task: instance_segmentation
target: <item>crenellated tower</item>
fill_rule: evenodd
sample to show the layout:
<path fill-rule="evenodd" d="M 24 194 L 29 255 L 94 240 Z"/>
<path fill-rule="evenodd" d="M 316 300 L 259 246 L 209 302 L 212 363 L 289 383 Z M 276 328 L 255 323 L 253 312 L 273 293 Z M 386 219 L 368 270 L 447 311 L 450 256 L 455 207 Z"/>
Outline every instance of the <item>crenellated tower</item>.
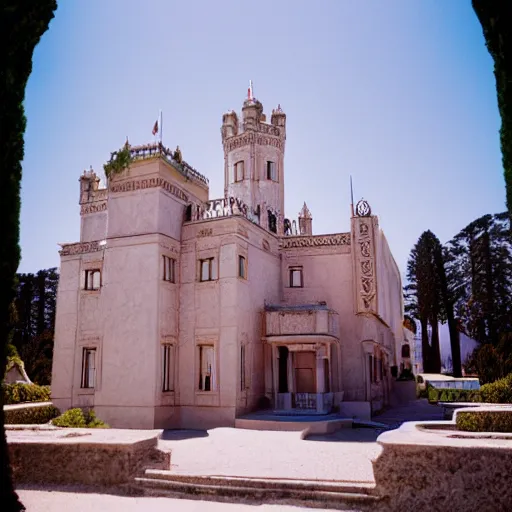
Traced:
<path fill-rule="evenodd" d="M 221 129 L 225 164 L 225 196 L 240 199 L 251 209 L 251 213 L 258 218 L 261 226 L 280 235 L 283 235 L 284 221 L 284 159 L 286 132 L 286 116 L 280 106 L 273 110 L 269 124 L 267 122 L 262 103 L 252 96 L 252 85 L 243 104 L 241 120 L 234 111 L 225 112 Z"/>

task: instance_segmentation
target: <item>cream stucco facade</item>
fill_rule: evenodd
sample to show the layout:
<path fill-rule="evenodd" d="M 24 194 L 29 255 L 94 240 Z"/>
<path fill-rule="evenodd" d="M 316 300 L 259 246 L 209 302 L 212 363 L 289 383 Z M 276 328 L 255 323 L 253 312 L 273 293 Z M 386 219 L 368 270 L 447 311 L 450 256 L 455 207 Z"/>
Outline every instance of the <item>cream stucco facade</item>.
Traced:
<path fill-rule="evenodd" d="M 221 132 L 225 159 L 225 198 L 210 200 L 207 179 L 160 144 L 130 147 L 133 161 L 129 168 L 111 178 L 103 190 L 94 171 L 86 171 L 80 178 L 81 231 L 80 242 L 62 245 L 58 296 L 52 386 L 52 400 L 59 408 L 94 407 L 99 417 L 117 428 L 205 428 L 234 425 L 235 418 L 261 407 L 321 415 L 337 409 L 347 416 L 376 410 L 388 402 L 392 389 L 391 368 L 399 366 L 403 336 L 403 308 L 400 275 L 376 216 L 360 201 L 351 220 L 351 232 L 313 236 L 311 215 L 305 203 L 297 222 L 284 217 L 286 116 L 279 106 L 267 122 L 260 102 L 250 97 L 244 103 L 241 118 L 233 111 L 224 114 Z"/>

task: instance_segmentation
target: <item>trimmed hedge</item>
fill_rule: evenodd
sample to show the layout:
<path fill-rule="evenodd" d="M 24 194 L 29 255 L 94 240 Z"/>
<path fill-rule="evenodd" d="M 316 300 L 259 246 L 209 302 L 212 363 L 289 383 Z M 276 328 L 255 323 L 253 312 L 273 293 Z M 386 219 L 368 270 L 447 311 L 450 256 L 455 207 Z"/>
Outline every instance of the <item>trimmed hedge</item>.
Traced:
<path fill-rule="evenodd" d="M 483 401 L 481 393 L 479 390 L 450 389 L 435 388 L 428 384 L 428 401 L 432 403 L 441 402 L 481 402 Z"/>
<path fill-rule="evenodd" d="M 78 428 L 110 428 L 108 424 L 97 418 L 93 410 L 85 411 L 79 408 L 74 408 L 68 410 L 58 417 L 53 420 L 52 424 L 59 427 Z"/>
<path fill-rule="evenodd" d="M 457 429 L 461 431 L 478 432 L 491 432 L 512 433 L 512 411 L 507 411 L 473 411 L 469 412 L 463 411 L 457 412 L 456 417 L 456 423 Z"/>
<path fill-rule="evenodd" d="M 5 424 L 44 424 L 57 417 L 61 412 L 53 405 L 47 405 L 45 406 L 38 406 L 30 407 L 30 406 L 8 410 L 4 410 Z"/>
<path fill-rule="evenodd" d="M 4 404 L 8 405 L 13 404 L 17 404 L 27 402 L 43 402 L 51 400 L 51 395 L 50 386 L 40 386 L 36 384 L 14 383 L 12 384 L 2 384 L 2 391 L 4 395 Z"/>

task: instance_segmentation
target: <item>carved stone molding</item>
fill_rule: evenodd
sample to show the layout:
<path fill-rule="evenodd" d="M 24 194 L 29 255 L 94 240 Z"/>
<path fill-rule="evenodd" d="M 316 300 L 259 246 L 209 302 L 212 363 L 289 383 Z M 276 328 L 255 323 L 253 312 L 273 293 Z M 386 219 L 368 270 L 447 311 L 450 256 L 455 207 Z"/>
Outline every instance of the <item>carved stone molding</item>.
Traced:
<path fill-rule="evenodd" d="M 107 210 L 107 204 L 106 200 L 101 202 L 97 202 L 86 204 L 82 204 L 80 213 L 81 215 L 85 215 L 95 213 L 103 212 Z"/>
<path fill-rule="evenodd" d="M 271 135 L 262 135 L 259 133 L 250 131 L 227 139 L 224 143 L 224 148 L 225 152 L 230 152 L 234 150 L 254 143 L 260 145 L 266 145 L 275 147 L 282 151 L 284 148 L 284 141 Z"/>
<path fill-rule="evenodd" d="M 359 259 L 358 266 L 358 286 L 359 290 L 358 307 L 359 311 L 365 312 L 376 311 L 376 306 L 375 302 L 376 294 L 376 280 L 374 258 L 374 251 L 372 233 L 369 222 L 361 221 L 358 227 L 357 234 L 357 243 L 359 247 L 357 258 Z"/>
<path fill-rule="evenodd" d="M 264 239 L 262 241 L 262 246 L 265 251 L 270 251 L 270 245 L 268 241 Z"/>
<path fill-rule="evenodd" d="M 329 235 L 305 236 L 289 237 L 281 238 L 280 243 L 280 247 L 284 249 L 289 248 L 311 247 L 330 246 L 346 246 L 350 245 L 350 233 L 343 233 L 339 234 Z"/>
<path fill-rule="evenodd" d="M 280 136 L 280 130 L 278 127 L 264 123 L 260 123 L 258 126 L 258 131 L 262 133 L 271 135 L 276 136 Z"/>
<path fill-rule="evenodd" d="M 208 237 L 213 235 L 213 229 L 209 228 L 205 228 L 198 231 L 197 236 L 199 238 Z"/>
<path fill-rule="evenodd" d="M 184 202 L 188 202 L 188 196 L 180 189 L 166 180 L 160 177 L 154 177 L 156 178 L 139 179 L 131 180 L 120 183 L 113 183 L 110 187 L 110 193 L 117 193 L 154 188 L 162 188 Z"/>
<path fill-rule="evenodd" d="M 168 252 L 175 254 L 179 254 L 179 250 L 176 248 L 168 244 L 166 244 L 162 242 L 160 242 L 159 245 L 160 247 Z"/>
<path fill-rule="evenodd" d="M 107 246 L 103 244 L 101 246 L 99 241 L 94 241 L 90 242 L 81 242 L 72 244 L 68 244 L 62 245 L 62 249 L 58 252 L 61 256 L 65 256 L 82 254 L 96 252 L 102 250 Z"/>

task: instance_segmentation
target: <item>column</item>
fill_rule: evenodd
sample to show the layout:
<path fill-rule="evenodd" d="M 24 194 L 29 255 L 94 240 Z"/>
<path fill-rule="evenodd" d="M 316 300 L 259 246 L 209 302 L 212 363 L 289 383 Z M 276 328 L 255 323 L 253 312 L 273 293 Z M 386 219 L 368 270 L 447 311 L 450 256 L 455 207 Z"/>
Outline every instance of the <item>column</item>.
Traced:
<path fill-rule="evenodd" d="M 324 412 L 324 405 L 323 400 L 325 389 L 324 359 L 324 354 L 325 350 L 323 347 L 317 349 L 316 360 L 316 385 L 317 407 L 317 412 Z"/>
<path fill-rule="evenodd" d="M 272 345 L 271 349 L 272 367 L 272 378 L 273 386 L 274 404 L 274 408 L 278 408 L 278 351 L 276 346 Z"/>

